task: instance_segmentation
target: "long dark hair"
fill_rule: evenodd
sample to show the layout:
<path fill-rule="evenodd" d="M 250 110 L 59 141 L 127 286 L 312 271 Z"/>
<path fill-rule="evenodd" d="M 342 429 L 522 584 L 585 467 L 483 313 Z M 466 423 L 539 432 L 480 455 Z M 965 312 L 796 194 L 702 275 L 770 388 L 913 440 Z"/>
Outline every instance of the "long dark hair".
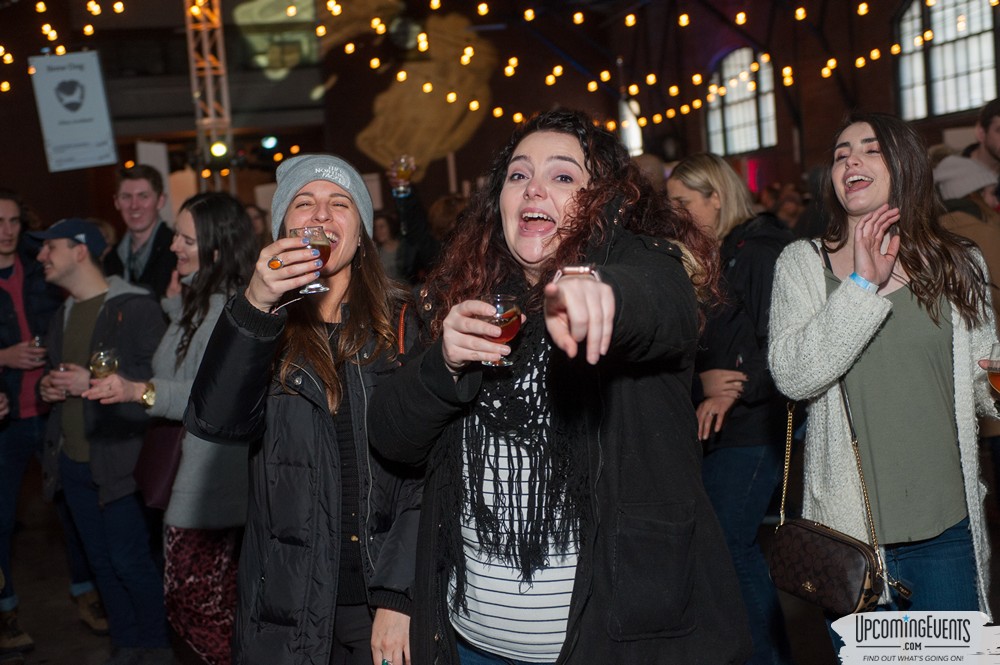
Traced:
<path fill-rule="evenodd" d="M 717 295 L 718 264 L 715 241 L 697 228 L 690 216 L 672 206 L 665 193 L 657 192 L 630 159 L 628 153 L 615 136 L 596 124 L 585 113 L 569 110 L 554 110 L 533 117 L 517 128 L 506 145 L 494 158 L 485 185 L 474 194 L 450 238 L 436 267 L 428 277 L 426 295 L 437 307 L 430 327 L 434 338 L 440 334 L 442 320 L 453 305 L 494 290 L 511 275 L 521 273 L 522 269 L 507 248 L 503 233 L 499 202 L 509 163 L 518 144 L 528 135 L 542 131 L 558 132 L 575 137 L 581 145 L 591 182 L 575 196 L 575 209 L 561 235 L 559 247 L 542 265 L 538 283 L 530 289 L 523 304 L 526 311 L 536 311 L 542 306 L 542 290 L 560 266 L 582 262 L 591 248 L 599 246 L 608 236 L 616 223 L 633 233 L 676 240 L 686 247 L 702 270 L 700 289 Z"/>
<path fill-rule="evenodd" d="M 956 308 L 967 325 L 973 326 L 982 321 L 985 315 L 987 285 L 984 272 L 973 256 L 974 243 L 944 229 L 938 220 L 945 211 L 937 196 L 924 142 L 909 124 L 894 116 L 880 113 L 852 112 L 835 135 L 834 143 L 849 125 L 867 122 L 872 128 L 890 177 L 889 205 L 900 209 L 900 220 L 896 225 L 900 235 L 899 261 L 909 275 L 911 291 L 935 323 L 939 323 L 940 311 L 939 299 L 943 296 Z M 824 202 L 831 221 L 823 238 L 826 247 L 835 251 L 848 243 L 849 227 L 846 212 L 837 198 L 832 179 L 828 177 L 824 185 Z"/>
<path fill-rule="evenodd" d="M 192 338 L 208 311 L 212 294 L 231 295 L 247 283 L 256 259 L 257 245 L 252 232 L 252 226 L 242 204 L 228 193 L 206 192 L 189 197 L 178 210 L 190 212 L 193 219 L 198 247 L 199 268 L 190 286 L 182 290 L 181 338 L 176 351 L 178 367 L 186 355 Z"/>
<path fill-rule="evenodd" d="M 349 306 L 349 314 L 343 318 L 336 344 L 336 350 L 332 352 L 326 323 L 320 316 L 317 298 L 306 297 L 288 304 L 288 321 L 281 340 L 279 354 L 279 381 L 288 390 L 287 379 L 298 363 L 304 362 L 311 366 L 325 386 L 329 409 L 334 413 L 339 407 L 342 396 L 341 369 L 345 361 L 353 361 L 360 365 L 368 364 L 385 352 L 393 353 L 396 348 L 399 308 L 409 295 L 386 276 L 377 247 L 362 224 L 360 230 L 360 243 L 351 262 L 351 278 L 345 299 Z M 361 354 L 362 349 L 374 339 L 374 348 L 371 353 Z M 287 235 L 283 222 L 278 237 Z"/>

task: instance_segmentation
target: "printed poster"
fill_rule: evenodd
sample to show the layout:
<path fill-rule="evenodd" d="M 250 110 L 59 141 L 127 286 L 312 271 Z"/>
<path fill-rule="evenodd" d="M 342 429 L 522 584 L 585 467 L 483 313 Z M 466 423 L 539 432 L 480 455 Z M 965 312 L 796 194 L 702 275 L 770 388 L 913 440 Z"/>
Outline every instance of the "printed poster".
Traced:
<path fill-rule="evenodd" d="M 86 51 L 58 56 L 29 56 L 29 63 L 33 70 L 32 80 L 48 163 L 50 172 L 59 172 L 117 163 L 116 150 L 97 51 Z"/>

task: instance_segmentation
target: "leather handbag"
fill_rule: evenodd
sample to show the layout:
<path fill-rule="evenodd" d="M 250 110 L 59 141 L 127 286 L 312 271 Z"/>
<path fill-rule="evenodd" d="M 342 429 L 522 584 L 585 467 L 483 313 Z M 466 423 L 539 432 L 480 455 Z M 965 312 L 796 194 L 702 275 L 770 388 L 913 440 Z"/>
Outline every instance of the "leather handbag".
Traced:
<path fill-rule="evenodd" d="M 860 478 L 870 542 L 866 543 L 822 524 L 808 519 L 786 519 L 785 511 L 792 443 L 793 404 L 789 402 L 780 517 L 769 552 L 769 566 L 771 578 L 777 588 L 819 606 L 830 615 L 838 617 L 857 612 L 870 611 L 876 607 L 888 578 L 879 548 L 863 473 L 858 443 L 845 387 L 842 378 L 839 385 L 850 428 L 851 444 Z M 910 597 L 910 590 L 893 580 L 889 583 L 904 597 Z"/>
<path fill-rule="evenodd" d="M 145 434 L 141 450 L 133 472 L 137 487 L 146 505 L 151 508 L 165 510 L 169 502 L 173 484 L 179 467 L 181 456 L 181 444 L 186 430 L 181 422 L 161 418 L 157 418 L 150 421 Z"/>

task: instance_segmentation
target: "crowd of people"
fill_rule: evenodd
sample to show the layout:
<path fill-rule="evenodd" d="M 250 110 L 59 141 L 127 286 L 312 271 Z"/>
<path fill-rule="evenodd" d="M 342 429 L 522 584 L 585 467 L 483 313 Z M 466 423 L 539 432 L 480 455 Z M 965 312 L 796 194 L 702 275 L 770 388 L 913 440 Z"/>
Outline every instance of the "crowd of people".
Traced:
<path fill-rule="evenodd" d="M 120 170 L 114 199 L 126 232 L 113 244 L 94 220 L 70 217 L 43 228 L 15 192 L 0 189 L 0 655 L 28 652 L 35 643 L 19 622 L 11 553 L 17 500 L 26 466 L 37 456 L 65 538 L 72 597 L 84 623 L 112 643 L 108 665 L 160 665 L 174 662 L 172 635 L 206 664 L 463 665 L 613 663 L 794 663 L 781 606 L 757 538 L 781 483 L 788 400 L 805 411 L 802 514 L 866 541 L 868 500 L 890 586 L 878 609 L 989 611 L 990 553 L 979 453 L 981 440 L 1000 452 L 998 410 L 984 371 L 996 338 L 997 289 L 989 276 L 1000 269 L 997 175 L 1000 170 L 1000 103 L 991 102 L 979 118 L 976 147 L 932 159 L 914 129 L 895 116 L 853 113 L 832 140 L 829 165 L 813 174 L 814 196 L 774 187 L 774 201 L 755 201 L 745 181 L 717 154 L 691 154 L 669 169 L 637 163 L 613 135 L 579 111 L 549 110 L 519 125 L 470 199 L 449 194 L 425 210 L 415 186 L 393 183 L 393 210 L 376 211 L 360 172 L 339 156 L 299 155 L 279 165 L 270 212 L 223 193 L 199 193 L 180 204 L 172 229 L 161 217 L 166 200 L 159 171 L 142 165 Z M 865 479 L 855 473 L 850 431 L 856 431 Z M 512 295 L 516 308 L 500 311 L 495 294 Z M 803 225 L 802 211 L 812 205 L 820 223 Z M 150 467 L 166 492 L 148 486 Z"/>

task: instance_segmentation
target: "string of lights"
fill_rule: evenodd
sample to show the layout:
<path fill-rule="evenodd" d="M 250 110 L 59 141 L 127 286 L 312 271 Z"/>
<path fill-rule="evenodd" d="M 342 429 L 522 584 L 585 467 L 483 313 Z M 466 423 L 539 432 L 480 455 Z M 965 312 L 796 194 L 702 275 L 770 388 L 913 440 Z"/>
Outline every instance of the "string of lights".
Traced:
<path fill-rule="evenodd" d="M 664 81 L 661 72 L 637 73 L 634 81 L 613 81 L 615 66 L 610 65 L 587 77 L 586 90 L 591 93 L 637 96 L 645 89 L 654 89 L 671 103 L 636 116 L 641 127 L 697 111 L 732 89 L 706 81 L 706 76 L 696 71 L 682 80 Z M 481 100 L 471 97 L 464 98 L 460 90 L 441 89 L 428 80 L 415 80 L 403 63 L 395 65 L 393 76 L 396 85 L 412 86 L 415 94 L 440 94 L 448 104 L 464 104 L 470 112 L 486 111 L 494 118 L 510 117 L 515 123 L 523 120 L 525 112 L 505 109 L 499 105 L 484 109 Z M 596 15 L 576 8 L 554 9 L 550 5 L 523 8 L 515 18 L 528 26 L 544 15 L 559 14 L 566 31 L 585 25 Z M 792 63 L 770 62 L 772 56 L 764 51 L 748 70 L 733 78 L 732 85 L 756 86 L 756 67 L 768 62 L 784 86 L 791 87 L 803 73 L 794 71 Z M 349 16 L 354 9 L 348 0 L 329 0 L 315 25 L 315 35 L 322 40 L 336 28 L 336 22 Z M 488 2 L 471 3 L 459 0 L 423 0 L 430 12 L 474 13 L 479 20 L 492 17 L 493 9 Z M 886 56 L 899 56 L 905 49 L 898 43 L 868 45 L 846 61 L 859 71 Z M 40 52 L 60 55 L 66 52 L 64 35 L 69 33 L 49 21 L 41 24 Z M 3 69 L 19 62 L 17 55 L 5 48 L 0 27 L 0 93 L 10 92 L 11 84 Z M 674 3 L 677 29 L 692 31 L 710 28 L 699 24 L 693 12 L 682 10 L 683 3 Z M 127 11 L 125 2 L 87 0 L 86 10 L 96 17 L 106 10 L 118 15 Z M 512 54 L 499 60 L 505 78 L 523 76 L 525 56 Z M 643 2 L 615 17 L 629 31 L 643 24 Z M 565 85 L 567 64 L 553 66 L 544 76 L 544 85 L 552 87 Z M 368 23 L 372 36 L 381 37 L 391 30 L 393 17 L 373 16 Z M 756 17 L 742 8 L 727 18 L 737 30 L 747 30 Z M 364 36 L 336 45 L 346 57 L 361 56 L 367 52 L 359 46 Z M 831 56 L 815 75 L 829 79 L 843 63 Z M 419 54 L 435 48 L 427 33 L 417 29 L 415 47 Z M 806 24 L 812 22 L 809 9 L 801 3 L 790 10 L 794 21 Z M 368 53 L 368 67 L 375 72 L 385 71 L 387 64 L 381 57 Z M 915 38 L 913 47 L 919 49 L 933 42 L 935 34 L 928 30 Z M 476 56 L 475 49 L 468 45 L 458 58 L 460 66 L 468 66 Z M 853 11 L 860 19 L 870 14 L 872 2 L 855 2 Z M 289 1 L 284 12 L 289 20 L 299 20 L 299 4 Z M 85 24 L 80 39 L 95 35 L 93 24 Z M 48 11 L 44 1 L 37 1 L 34 9 L 42 16 Z M 0 0 L 0 10 L 15 4 L 21 0 Z M 994 8 L 1000 0 L 980 0 Z M 923 0 L 929 8 L 940 0 Z M 618 127 L 613 119 L 605 123 L 612 129 Z"/>

